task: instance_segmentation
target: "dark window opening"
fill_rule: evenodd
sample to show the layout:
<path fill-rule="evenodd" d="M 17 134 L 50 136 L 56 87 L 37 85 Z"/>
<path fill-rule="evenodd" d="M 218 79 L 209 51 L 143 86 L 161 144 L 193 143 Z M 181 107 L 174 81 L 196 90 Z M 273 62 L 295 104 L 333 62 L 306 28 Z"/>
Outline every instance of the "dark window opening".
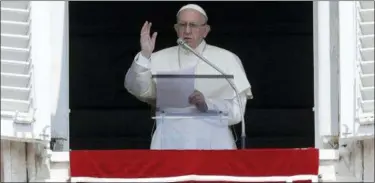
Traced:
<path fill-rule="evenodd" d="M 139 38 L 140 30 L 145 20 L 153 22 L 152 30 L 158 32 L 156 50 L 175 45 L 176 37 L 173 27 L 178 9 L 187 2 L 69 2 L 69 17 L 70 38 L 69 42 L 70 76 L 70 148 L 74 150 L 81 149 L 148 149 L 151 139 L 151 132 L 153 125 L 150 108 L 128 93 L 124 87 L 124 77 L 135 55 L 140 51 Z M 237 54 L 242 61 L 252 86 L 252 90 L 255 98 L 248 102 L 246 110 L 247 148 L 269 148 L 314 147 L 314 114 L 312 110 L 314 103 L 313 74 L 313 7 L 312 2 L 196 2 L 206 10 L 212 30 L 207 39 L 207 43 L 227 49 Z M 240 125 L 235 125 L 236 132 L 240 135 Z"/>

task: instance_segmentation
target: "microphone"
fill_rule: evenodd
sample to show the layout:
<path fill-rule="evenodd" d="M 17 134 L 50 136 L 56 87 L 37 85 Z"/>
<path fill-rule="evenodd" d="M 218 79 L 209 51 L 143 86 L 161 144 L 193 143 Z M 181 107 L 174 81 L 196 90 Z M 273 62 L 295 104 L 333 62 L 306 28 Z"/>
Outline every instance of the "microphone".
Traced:
<path fill-rule="evenodd" d="M 241 100 L 239 94 L 238 90 L 235 85 L 231 80 L 226 77 L 225 78 L 226 80 L 234 91 L 235 91 L 237 100 L 238 100 L 240 110 L 241 120 L 242 120 L 241 127 L 241 145 L 242 149 L 245 149 L 246 143 L 245 144 L 246 139 L 246 135 L 245 122 L 243 111 L 243 105 Z M 221 74 L 223 75 L 227 75 L 226 73 L 219 68 L 204 57 L 200 54 L 198 53 L 185 42 L 182 38 L 178 38 L 177 41 L 178 45 L 179 45 L 187 49 L 188 50 L 200 59 L 206 63 L 217 71 Z"/>

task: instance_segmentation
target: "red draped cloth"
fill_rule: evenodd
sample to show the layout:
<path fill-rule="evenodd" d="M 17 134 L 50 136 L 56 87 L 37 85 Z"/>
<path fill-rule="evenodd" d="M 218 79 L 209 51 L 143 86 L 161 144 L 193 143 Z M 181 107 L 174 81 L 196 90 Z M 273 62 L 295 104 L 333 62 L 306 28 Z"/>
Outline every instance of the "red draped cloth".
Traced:
<path fill-rule="evenodd" d="M 81 182 L 105 181 L 134 182 L 173 182 L 196 181 L 233 182 L 293 182 L 301 180 L 311 180 L 316 181 L 319 165 L 319 153 L 318 149 L 310 148 L 305 149 L 274 149 L 228 150 L 74 150 L 70 152 L 70 168 L 72 181 Z"/>

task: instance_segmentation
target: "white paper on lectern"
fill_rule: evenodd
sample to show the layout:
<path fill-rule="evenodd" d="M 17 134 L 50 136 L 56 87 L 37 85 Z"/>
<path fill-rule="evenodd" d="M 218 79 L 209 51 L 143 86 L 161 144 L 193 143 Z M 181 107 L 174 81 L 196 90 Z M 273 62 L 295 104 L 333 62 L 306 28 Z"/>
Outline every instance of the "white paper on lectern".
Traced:
<path fill-rule="evenodd" d="M 190 106 L 188 101 L 188 97 L 194 92 L 195 88 L 195 77 L 178 77 L 176 78 L 170 77 L 166 78 L 156 78 L 157 108 L 184 108 Z M 195 66 L 175 71 L 161 72 L 156 73 L 156 74 L 179 75 L 188 75 L 193 76 L 195 73 Z"/>

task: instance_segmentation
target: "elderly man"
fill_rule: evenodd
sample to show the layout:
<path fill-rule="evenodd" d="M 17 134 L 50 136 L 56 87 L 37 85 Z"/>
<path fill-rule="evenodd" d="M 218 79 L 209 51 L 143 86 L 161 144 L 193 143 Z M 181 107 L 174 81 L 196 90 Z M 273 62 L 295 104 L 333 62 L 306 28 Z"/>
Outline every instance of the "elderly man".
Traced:
<path fill-rule="evenodd" d="M 200 112 L 205 112 L 209 110 L 223 111 L 228 114 L 229 121 L 225 128 L 225 133 L 215 134 L 211 128 L 214 128 L 213 124 L 201 119 L 176 119 L 165 122 L 163 127 L 157 126 L 152 138 L 151 149 L 235 149 L 236 147 L 234 139 L 229 126 L 240 122 L 245 108 L 247 99 L 252 98 L 251 87 L 239 58 L 231 52 L 221 48 L 207 44 L 204 39 L 210 31 L 210 27 L 207 23 L 208 19 L 206 12 L 199 6 L 192 3 L 181 8 L 177 14 L 177 22 L 174 27 L 178 37 L 184 40 L 193 49 L 228 74 L 234 76 L 234 83 L 240 94 L 240 98 L 242 105 L 242 113 L 237 97 L 226 98 L 220 97 L 224 86 L 217 86 L 214 82 L 206 80 L 195 80 L 195 91 L 187 99 L 192 106 L 182 109 L 188 111 L 196 110 Z M 129 92 L 140 100 L 151 104 L 156 98 L 156 85 L 152 75 L 160 71 L 175 71 L 186 68 L 195 67 L 195 74 L 201 74 L 205 75 L 220 74 L 185 48 L 180 46 L 175 46 L 153 53 L 157 36 L 155 31 L 151 36 L 150 31 L 152 23 L 146 21 L 143 26 L 140 33 L 140 39 L 141 51 L 136 55 L 132 64 L 125 77 L 125 86 Z M 231 87 L 228 83 L 225 87 Z"/>

